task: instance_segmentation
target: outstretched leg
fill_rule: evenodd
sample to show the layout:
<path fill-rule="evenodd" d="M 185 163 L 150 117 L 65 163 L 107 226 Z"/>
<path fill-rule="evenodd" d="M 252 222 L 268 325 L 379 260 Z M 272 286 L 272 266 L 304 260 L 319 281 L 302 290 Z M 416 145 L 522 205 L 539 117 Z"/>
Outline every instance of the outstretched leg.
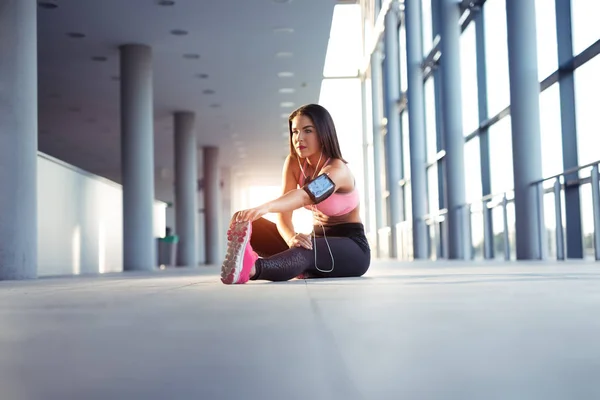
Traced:
<path fill-rule="evenodd" d="M 250 240 L 252 247 L 260 257 L 269 257 L 279 253 L 285 251 L 289 248 L 285 241 L 281 236 L 277 228 L 276 224 L 264 218 L 260 218 L 257 220 L 252 222 L 252 235 Z"/>
<path fill-rule="evenodd" d="M 309 277 L 355 277 L 362 276 L 367 270 L 370 264 L 370 252 L 362 250 L 352 239 L 345 237 L 332 237 L 327 239 L 319 238 L 313 239 L 313 250 L 302 248 L 293 248 L 267 258 L 258 259 L 255 264 L 256 274 L 249 279 L 255 280 L 286 281 L 303 274 Z"/>

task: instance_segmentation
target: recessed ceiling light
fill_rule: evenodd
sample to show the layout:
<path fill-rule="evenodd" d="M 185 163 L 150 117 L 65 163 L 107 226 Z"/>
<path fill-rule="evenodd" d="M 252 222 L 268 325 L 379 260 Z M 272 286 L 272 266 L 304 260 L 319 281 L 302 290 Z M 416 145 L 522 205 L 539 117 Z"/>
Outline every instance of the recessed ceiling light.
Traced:
<path fill-rule="evenodd" d="M 283 78 L 293 77 L 294 75 L 294 73 L 292 72 L 279 72 L 278 75 L 278 77 Z"/>
<path fill-rule="evenodd" d="M 208 95 L 216 94 L 215 93 L 215 91 L 211 89 L 205 89 L 207 90 L 203 90 L 203 94 Z"/>
<path fill-rule="evenodd" d="M 279 51 L 281 52 L 277 52 L 275 55 L 276 58 L 289 58 L 293 57 L 293 53 L 291 52 L 283 51 Z"/>
<path fill-rule="evenodd" d="M 187 59 L 199 59 L 201 55 L 193 53 L 187 53 L 189 54 L 184 54 L 183 57 Z"/>
<path fill-rule="evenodd" d="M 67 36 L 71 38 L 77 38 L 77 39 L 86 37 L 86 35 L 82 33 L 78 32 L 71 32 L 67 33 Z"/>
<path fill-rule="evenodd" d="M 291 94 L 295 92 L 295 89 L 293 88 L 281 88 L 280 90 L 279 88 L 279 93 L 286 94 Z"/>
<path fill-rule="evenodd" d="M 47 1 L 41 1 L 37 3 L 40 8 L 49 9 L 54 9 L 58 8 L 58 6 L 55 2 Z"/>
<path fill-rule="evenodd" d="M 178 36 L 183 36 L 188 34 L 188 31 L 181 29 L 174 29 L 169 32 L 172 34 Z"/>
<path fill-rule="evenodd" d="M 95 56 L 91 58 L 94 61 L 103 62 L 107 61 L 107 57 L 101 56 Z"/>
<path fill-rule="evenodd" d="M 204 73 L 198 73 L 200 74 L 196 74 L 196 77 L 200 79 L 208 79 L 209 75 Z"/>
<path fill-rule="evenodd" d="M 285 34 L 289 34 L 294 33 L 294 29 L 293 28 L 279 27 L 273 29 L 274 33 L 278 34 L 280 33 Z"/>
<path fill-rule="evenodd" d="M 286 108 L 290 107 L 294 107 L 295 103 L 293 102 L 281 102 L 280 105 L 281 107 Z"/>
<path fill-rule="evenodd" d="M 157 3 L 161 6 L 173 6 L 175 3 L 175 1 L 169 0 L 162 0 Z"/>

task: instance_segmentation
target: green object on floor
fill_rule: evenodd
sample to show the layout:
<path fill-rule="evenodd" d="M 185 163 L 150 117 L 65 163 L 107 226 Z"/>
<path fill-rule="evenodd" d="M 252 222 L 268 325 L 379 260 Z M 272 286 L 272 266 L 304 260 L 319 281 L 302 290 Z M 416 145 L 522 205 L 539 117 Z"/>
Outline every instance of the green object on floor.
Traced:
<path fill-rule="evenodd" d="M 179 238 L 178 235 L 172 235 L 161 238 L 159 238 L 160 241 L 168 243 L 177 243 L 179 242 Z"/>

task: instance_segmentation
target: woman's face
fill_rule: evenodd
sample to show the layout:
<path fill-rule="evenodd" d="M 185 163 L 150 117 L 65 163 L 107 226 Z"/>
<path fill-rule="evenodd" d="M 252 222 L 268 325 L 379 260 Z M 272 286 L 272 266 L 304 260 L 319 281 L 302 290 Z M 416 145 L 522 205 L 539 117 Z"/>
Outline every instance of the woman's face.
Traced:
<path fill-rule="evenodd" d="M 320 143 L 318 135 L 314 125 L 311 119 L 304 115 L 298 115 L 291 120 L 292 139 L 292 143 L 297 154 L 302 158 L 307 158 L 313 155 L 320 153 L 322 147 Z"/>

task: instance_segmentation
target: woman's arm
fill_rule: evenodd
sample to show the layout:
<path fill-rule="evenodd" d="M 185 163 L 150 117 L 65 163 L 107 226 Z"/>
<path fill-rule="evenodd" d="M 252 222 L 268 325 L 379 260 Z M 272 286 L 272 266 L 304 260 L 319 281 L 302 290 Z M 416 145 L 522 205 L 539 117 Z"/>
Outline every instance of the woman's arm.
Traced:
<path fill-rule="evenodd" d="M 292 222 L 293 211 L 301 207 L 306 204 L 310 204 L 310 199 L 304 191 L 296 188 L 298 183 L 297 176 L 296 159 L 288 155 L 284 164 L 282 175 L 282 196 L 252 209 L 242 211 L 238 213 L 237 221 L 252 221 L 257 219 L 268 213 L 278 213 L 277 220 L 277 225 L 279 232 L 286 242 L 295 234 L 294 228 Z"/>

